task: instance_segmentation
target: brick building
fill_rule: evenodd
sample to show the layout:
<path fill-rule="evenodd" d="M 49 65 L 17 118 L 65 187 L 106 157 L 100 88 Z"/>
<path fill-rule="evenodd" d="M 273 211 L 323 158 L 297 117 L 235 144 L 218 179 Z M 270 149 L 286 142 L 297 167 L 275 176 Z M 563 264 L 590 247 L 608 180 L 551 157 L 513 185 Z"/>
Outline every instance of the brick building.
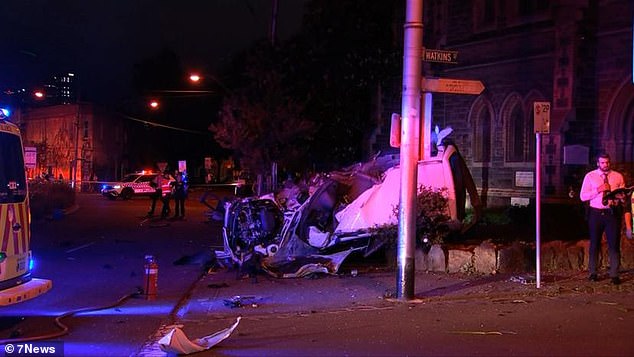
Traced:
<path fill-rule="evenodd" d="M 35 147 L 37 151 L 37 167 L 29 172 L 30 178 L 45 172 L 56 178 L 62 177 L 67 180 L 73 179 L 73 171 L 75 159 L 77 159 L 77 173 L 76 178 L 79 184 L 90 179 L 95 174 L 99 180 L 113 180 L 121 176 L 121 172 L 129 171 L 125 149 L 127 145 L 127 129 L 123 120 L 106 112 L 91 104 L 81 103 L 24 109 L 16 115 L 17 120 L 23 131 L 25 147 Z"/>
<path fill-rule="evenodd" d="M 568 197 L 570 191 L 577 192 L 585 172 L 594 166 L 594 154 L 606 150 L 626 173 L 627 185 L 634 185 L 629 171 L 634 165 L 634 90 L 632 78 L 632 1 L 626 0 L 424 0 L 424 47 L 458 51 L 458 64 L 424 63 L 424 76 L 481 80 L 486 88 L 479 96 L 433 93 L 433 126 L 450 126 L 455 130 L 451 136 L 465 157 L 487 205 L 505 205 L 535 197 L 535 135 L 533 129 L 533 101 L 546 101 L 552 104 L 550 134 L 542 135 L 542 185 L 547 199 Z"/>

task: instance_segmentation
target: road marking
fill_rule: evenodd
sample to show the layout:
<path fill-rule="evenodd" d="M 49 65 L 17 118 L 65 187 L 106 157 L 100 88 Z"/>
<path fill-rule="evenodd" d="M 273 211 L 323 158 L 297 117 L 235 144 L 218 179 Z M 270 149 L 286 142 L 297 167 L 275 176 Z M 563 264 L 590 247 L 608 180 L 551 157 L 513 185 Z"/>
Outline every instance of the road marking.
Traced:
<path fill-rule="evenodd" d="M 70 253 L 87 247 L 92 245 L 96 243 L 94 240 L 93 242 L 87 243 L 78 247 L 72 248 L 73 249 L 66 250 L 66 253 Z"/>

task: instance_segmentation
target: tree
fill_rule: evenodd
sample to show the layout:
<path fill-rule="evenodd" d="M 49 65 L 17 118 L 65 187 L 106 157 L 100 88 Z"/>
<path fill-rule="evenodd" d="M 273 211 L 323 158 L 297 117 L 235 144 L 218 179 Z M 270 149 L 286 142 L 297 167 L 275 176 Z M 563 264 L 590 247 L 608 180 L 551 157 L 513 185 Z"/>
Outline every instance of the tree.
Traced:
<path fill-rule="evenodd" d="M 404 9 L 403 0 L 364 2 L 349 0 L 330 0 L 309 2 L 301 34 L 275 48 L 264 41 L 234 60 L 230 73 L 232 86 L 236 89 L 225 98 L 219 121 L 210 126 L 217 140 L 225 147 L 237 151 L 243 162 L 250 161 L 250 165 L 266 167 L 271 160 L 281 162 L 288 167 L 301 167 L 315 164 L 319 169 L 327 170 L 364 159 L 365 140 L 377 125 L 375 112 L 377 87 L 400 78 L 402 51 L 400 31 Z"/>
<path fill-rule="evenodd" d="M 403 0 L 364 2 L 349 0 L 330 0 L 326 1 L 313 1 L 309 5 L 302 32 L 289 46 L 293 47 L 291 62 L 297 63 L 295 68 L 297 90 L 306 89 L 306 97 L 311 99 L 307 104 L 307 116 L 321 123 L 313 148 L 313 159 L 326 169 L 365 159 L 364 142 L 377 125 L 377 117 L 373 110 L 381 99 L 376 97 L 378 86 L 389 86 L 399 78 L 402 59 L 402 45 L 400 33 L 404 11 Z"/>
<path fill-rule="evenodd" d="M 315 131 L 315 125 L 304 117 L 304 104 L 287 93 L 279 72 L 264 67 L 260 61 L 249 66 L 244 74 L 251 84 L 228 95 L 223 102 L 218 121 L 210 125 L 209 129 L 214 133 L 214 138 L 222 147 L 233 149 L 242 166 L 258 172 L 265 172 L 273 162 L 292 170 L 301 170 L 300 165 Z"/>

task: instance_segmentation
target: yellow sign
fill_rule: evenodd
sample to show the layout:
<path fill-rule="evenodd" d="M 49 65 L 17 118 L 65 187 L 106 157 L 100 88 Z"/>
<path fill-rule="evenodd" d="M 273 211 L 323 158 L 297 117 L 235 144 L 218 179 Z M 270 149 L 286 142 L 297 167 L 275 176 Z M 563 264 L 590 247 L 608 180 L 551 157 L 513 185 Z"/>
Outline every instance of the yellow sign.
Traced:
<path fill-rule="evenodd" d="M 550 102 L 534 102 L 534 133 L 549 134 L 550 132 L 550 115 L 551 107 Z"/>
<path fill-rule="evenodd" d="M 477 80 L 452 79 L 448 78 L 423 78 L 421 85 L 422 91 L 427 92 L 434 92 L 456 94 L 466 94 L 477 95 L 481 93 L 485 88 L 482 82 Z"/>

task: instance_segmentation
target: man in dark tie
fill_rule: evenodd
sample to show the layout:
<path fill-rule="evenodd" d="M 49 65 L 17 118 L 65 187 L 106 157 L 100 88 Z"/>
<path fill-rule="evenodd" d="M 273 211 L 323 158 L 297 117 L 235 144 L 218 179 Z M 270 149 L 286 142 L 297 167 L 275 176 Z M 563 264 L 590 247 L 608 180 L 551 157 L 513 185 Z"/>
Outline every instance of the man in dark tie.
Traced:
<path fill-rule="evenodd" d="M 588 219 L 590 240 L 588 266 L 589 270 L 589 280 L 598 282 L 597 267 L 597 260 L 600 250 L 602 235 L 606 235 L 608 246 L 610 270 L 609 275 L 613 284 L 617 285 L 621 282 L 619 276 L 621 219 L 623 215 L 623 205 L 621 201 L 608 197 L 608 192 L 625 186 L 622 174 L 610 168 L 610 157 L 606 152 L 597 156 L 597 169 L 587 173 L 584 178 L 580 193 L 580 199 L 585 202 L 589 202 L 589 212 Z"/>

